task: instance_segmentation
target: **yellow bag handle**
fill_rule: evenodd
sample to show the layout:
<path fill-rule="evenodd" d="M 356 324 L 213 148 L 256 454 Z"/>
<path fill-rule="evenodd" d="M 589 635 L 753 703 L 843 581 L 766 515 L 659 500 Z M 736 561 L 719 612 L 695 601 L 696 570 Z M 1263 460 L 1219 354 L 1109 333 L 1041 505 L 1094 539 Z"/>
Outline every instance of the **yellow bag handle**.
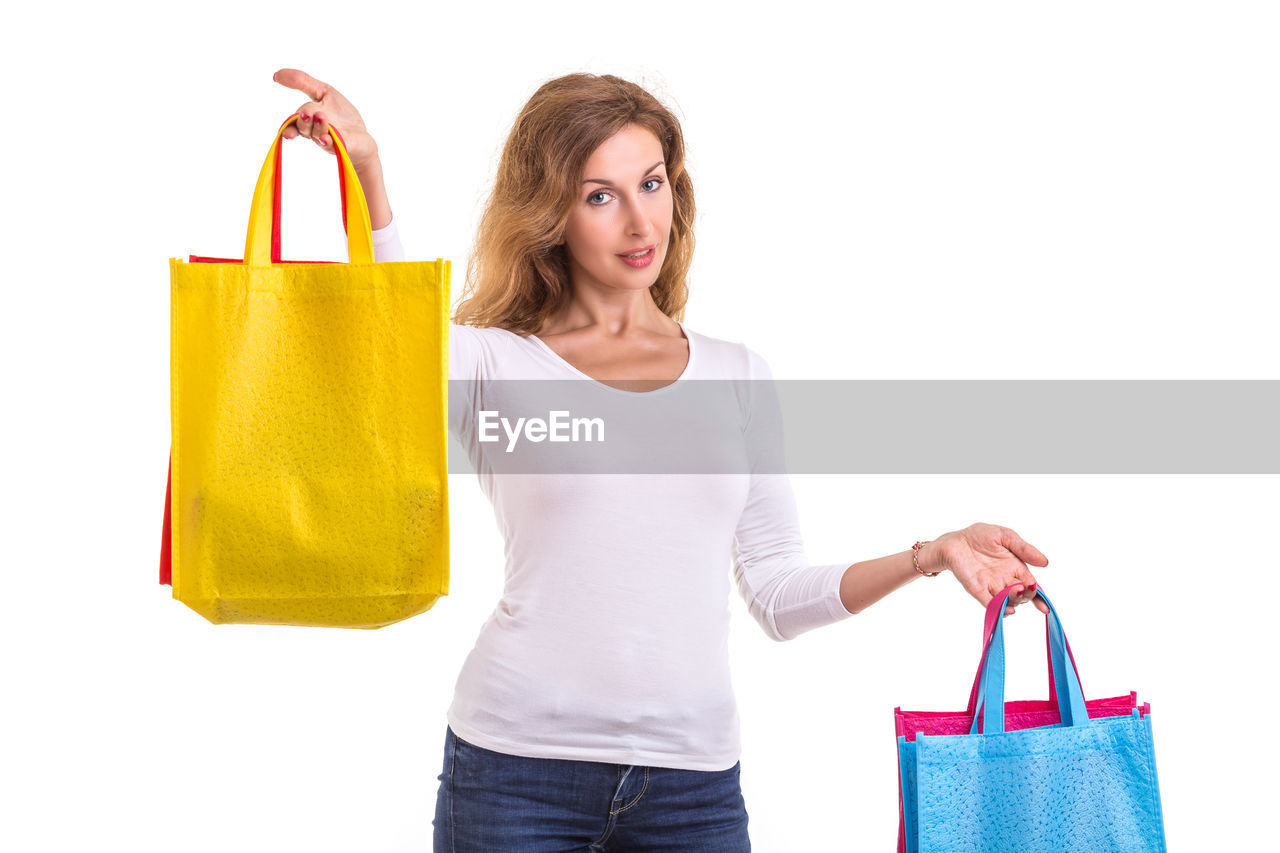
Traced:
<path fill-rule="evenodd" d="M 299 118 L 295 112 L 280 127 L 262 168 L 255 190 L 250 215 L 244 259 L 246 265 L 268 266 L 279 257 L 279 236 L 276 224 L 279 220 L 280 158 L 283 131 Z M 348 242 L 348 258 L 350 263 L 374 263 L 371 222 L 365 197 L 357 175 L 338 131 L 330 125 L 329 129 L 337 156 L 344 208 L 343 213 Z"/>

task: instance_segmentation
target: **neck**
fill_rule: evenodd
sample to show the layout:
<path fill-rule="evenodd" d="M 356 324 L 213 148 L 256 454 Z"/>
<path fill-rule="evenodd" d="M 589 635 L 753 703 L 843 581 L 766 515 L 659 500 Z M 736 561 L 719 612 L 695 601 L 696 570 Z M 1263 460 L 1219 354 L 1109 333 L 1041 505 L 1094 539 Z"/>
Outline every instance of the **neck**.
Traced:
<path fill-rule="evenodd" d="M 669 333 L 676 327 L 675 321 L 665 315 L 654 302 L 648 289 L 621 293 L 615 292 L 606 294 L 575 288 L 569 303 L 560 311 L 544 323 L 538 335 L 551 335 L 587 329 L 612 337 L 625 337 L 636 332 Z"/>

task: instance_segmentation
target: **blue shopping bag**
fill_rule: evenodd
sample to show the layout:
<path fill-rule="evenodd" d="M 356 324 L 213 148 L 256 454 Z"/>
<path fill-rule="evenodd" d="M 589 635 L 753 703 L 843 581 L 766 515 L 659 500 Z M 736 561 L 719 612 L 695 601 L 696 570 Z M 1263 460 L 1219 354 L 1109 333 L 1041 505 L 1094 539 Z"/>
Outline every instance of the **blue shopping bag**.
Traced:
<path fill-rule="evenodd" d="M 1150 718 L 1135 709 L 1127 716 L 1089 718 L 1075 666 L 1070 665 L 1062 623 L 1042 587 L 1037 591 L 1048 607 L 1049 648 L 1061 724 L 1005 732 L 1003 619 L 999 618 L 982 666 L 976 713 L 969 734 L 929 736 L 920 732 L 912 743 L 898 737 L 907 853 L 1166 853 Z M 1016 585 L 999 594 L 1002 604 Z"/>

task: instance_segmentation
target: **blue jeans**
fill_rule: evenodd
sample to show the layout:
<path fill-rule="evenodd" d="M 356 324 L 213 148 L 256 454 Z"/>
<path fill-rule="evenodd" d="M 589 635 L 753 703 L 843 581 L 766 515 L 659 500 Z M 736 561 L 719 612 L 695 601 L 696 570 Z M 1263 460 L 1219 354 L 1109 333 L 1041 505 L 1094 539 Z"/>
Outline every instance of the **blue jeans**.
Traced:
<path fill-rule="evenodd" d="M 517 756 L 489 750 L 459 739 L 448 726 L 434 822 L 434 853 L 612 853 L 616 851 L 671 851 L 707 853 L 749 853 L 748 816 L 739 782 L 740 762 L 725 771 L 704 771 Z"/>

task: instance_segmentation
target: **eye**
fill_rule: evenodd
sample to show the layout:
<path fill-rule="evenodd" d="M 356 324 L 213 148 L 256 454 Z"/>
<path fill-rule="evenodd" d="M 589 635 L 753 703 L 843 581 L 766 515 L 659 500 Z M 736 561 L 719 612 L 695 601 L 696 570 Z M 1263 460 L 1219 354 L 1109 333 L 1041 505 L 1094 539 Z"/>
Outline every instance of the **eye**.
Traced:
<path fill-rule="evenodd" d="M 661 178 L 649 178 L 641 186 L 646 186 L 650 184 L 654 184 L 650 192 L 658 190 L 664 182 Z"/>
<path fill-rule="evenodd" d="M 604 191 L 599 191 L 588 196 L 586 200 L 588 204 L 595 206 L 600 206 L 609 198 L 609 194 Z M 595 199 L 601 199 L 598 201 Z"/>

